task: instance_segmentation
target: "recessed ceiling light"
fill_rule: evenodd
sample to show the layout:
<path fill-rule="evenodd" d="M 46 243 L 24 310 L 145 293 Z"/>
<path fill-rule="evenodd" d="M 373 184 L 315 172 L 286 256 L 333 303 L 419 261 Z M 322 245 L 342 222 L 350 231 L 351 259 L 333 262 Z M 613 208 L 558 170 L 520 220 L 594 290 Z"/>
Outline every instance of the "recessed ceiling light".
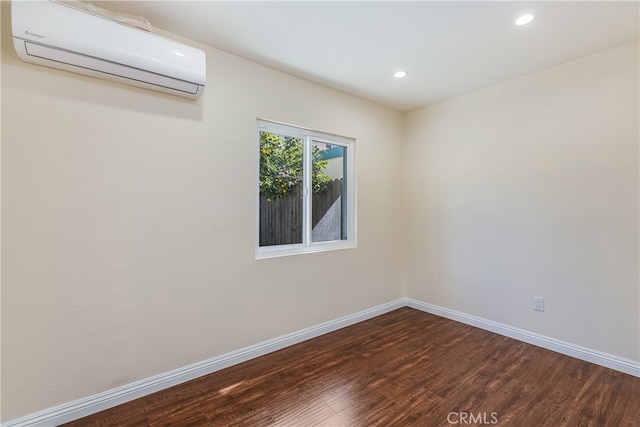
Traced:
<path fill-rule="evenodd" d="M 397 78 L 401 78 L 405 77 L 408 73 L 407 71 L 402 70 L 394 73 L 394 77 Z"/>
<path fill-rule="evenodd" d="M 535 16 L 534 14 L 525 14 L 516 19 L 514 23 L 518 26 L 526 25 L 527 24 L 534 20 Z"/>

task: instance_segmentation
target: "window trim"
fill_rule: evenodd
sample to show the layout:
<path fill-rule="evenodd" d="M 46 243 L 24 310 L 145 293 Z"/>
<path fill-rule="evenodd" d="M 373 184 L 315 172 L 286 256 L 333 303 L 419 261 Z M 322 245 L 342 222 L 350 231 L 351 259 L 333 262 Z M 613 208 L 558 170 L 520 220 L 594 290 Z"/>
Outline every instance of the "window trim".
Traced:
<path fill-rule="evenodd" d="M 357 247 L 356 220 L 357 213 L 355 177 L 355 139 L 312 130 L 284 123 L 261 119 L 257 119 L 256 128 L 256 142 L 258 146 L 256 157 L 256 166 L 257 176 L 255 189 L 256 193 L 255 228 L 255 258 L 260 259 L 346 249 Z M 303 168 L 306 172 L 311 170 L 311 145 L 313 141 L 338 145 L 345 147 L 346 156 L 344 176 L 346 183 L 346 213 L 345 217 L 347 238 L 343 240 L 312 242 L 311 215 L 311 195 L 309 190 L 311 186 L 311 173 L 305 173 L 304 177 L 303 226 L 304 230 L 302 243 L 284 245 L 260 246 L 259 242 L 260 230 L 260 189 L 258 183 L 260 179 L 260 133 L 265 131 L 304 139 L 304 164 Z"/>

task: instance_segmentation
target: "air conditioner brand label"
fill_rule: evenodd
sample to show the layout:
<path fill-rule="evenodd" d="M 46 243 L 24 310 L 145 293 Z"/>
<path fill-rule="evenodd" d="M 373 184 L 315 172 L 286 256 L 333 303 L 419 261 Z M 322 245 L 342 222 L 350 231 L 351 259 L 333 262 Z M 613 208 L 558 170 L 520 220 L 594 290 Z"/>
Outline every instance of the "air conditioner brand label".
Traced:
<path fill-rule="evenodd" d="M 39 34 L 31 32 L 27 30 L 25 30 L 25 35 L 28 35 L 34 37 L 41 38 L 39 39 L 43 39 L 45 38 L 44 35 Z"/>

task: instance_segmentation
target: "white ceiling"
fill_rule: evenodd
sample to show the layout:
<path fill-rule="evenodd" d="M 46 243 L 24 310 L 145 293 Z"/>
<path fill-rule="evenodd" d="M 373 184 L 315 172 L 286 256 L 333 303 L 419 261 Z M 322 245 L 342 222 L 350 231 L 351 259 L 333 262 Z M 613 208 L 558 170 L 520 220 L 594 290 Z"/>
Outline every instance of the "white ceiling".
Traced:
<path fill-rule="evenodd" d="M 407 111 L 441 100 L 476 90 L 639 39 L 639 1 L 567 1 L 563 2 L 485 1 L 385 1 L 327 2 L 305 1 L 278 2 L 208 1 L 123 1 L 103 3 L 96 4 L 114 11 L 144 15 L 155 26 L 305 79 L 402 111 Z M 512 23 L 520 14 L 536 13 L 537 19 L 527 26 L 517 27 Z M 405 79 L 394 79 L 392 73 L 400 69 L 408 70 L 409 74 Z"/>

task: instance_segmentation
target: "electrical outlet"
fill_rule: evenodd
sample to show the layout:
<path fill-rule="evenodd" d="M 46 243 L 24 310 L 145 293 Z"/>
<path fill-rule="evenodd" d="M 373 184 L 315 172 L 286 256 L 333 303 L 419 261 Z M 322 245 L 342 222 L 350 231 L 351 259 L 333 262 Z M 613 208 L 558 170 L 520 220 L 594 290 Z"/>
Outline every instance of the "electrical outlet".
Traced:
<path fill-rule="evenodd" d="M 539 311 L 544 311 L 544 297 L 534 296 L 534 310 Z"/>

